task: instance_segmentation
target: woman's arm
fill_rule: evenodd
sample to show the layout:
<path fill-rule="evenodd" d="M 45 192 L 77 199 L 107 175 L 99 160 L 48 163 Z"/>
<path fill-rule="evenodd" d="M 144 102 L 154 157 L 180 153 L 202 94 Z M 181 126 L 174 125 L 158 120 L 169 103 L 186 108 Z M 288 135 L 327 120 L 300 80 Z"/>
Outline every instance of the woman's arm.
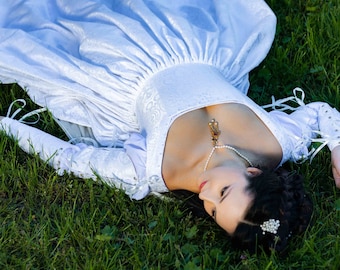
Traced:
<path fill-rule="evenodd" d="M 325 102 L 314 102 L 307 104 L 304 103 L 305 94 L 299 87 L 293 90 L 294 96 L 278 100 L 273 99 L 271 104 L 263 106 L 263 108 L 273 108 L 269 113 L 285 133 L 285 140 L 283 146 L 287 151 L 286 160 L 289 159 L 295 162 L 300 162 L 308 159 L 312 159 L 326 144 L 331 152 L 331 159 L 333 176 L 337 185 L 340 189 L 340 113 Z M 315 149 L 309 147 L 314 141 L 320 145 Z M 300 105 L 296 108 L 289 105 L 290 100 Z M 294 110 L 289 114 L 285 113 L 286 110 Z"/>
<path fill-rule="evenodd" d="M 335 181 L 337 187 L 340 188 L 340 113 L 336 109 L 331 107 L 329 104 L 321 102 L 316 102 L 305 105 L 314 109 L 317 113 L 318 121 L 319 125 L 320 135 L 324 140 L 331 152 L 331 160 L 333 177 Z"/>
<path fill-rule="evenodd" d="M 139 179 L 133 163 L 127 154 L 124 148 L 100 148 L 87 145 L 82 143 L 74 145 L 53 136 L 40 130 L 24 124 L 10 118 L 4 117 L 0 117 L 0 130 L 2 130 L 8 135 L 17 139 L 19 146 L 26 152 L 30 154 L 38 154 L 42 160 L 47 162 L 61 175 L 64 173 L 72 173 L 77 176 L 83 178 L 100 179 L 112 186 L 123 189 L 130 197 L 138 199 L 141 195 L 135 196 L 135 192 L 139 192 L 143 189 L 143 197 L 148 193 L 147 186 L 141 186 L 143 181 Z"/>
<path fill-rule="evenodd" d="M 297 110 L 290 115 L 290 117 L 299 123 L 301 128 L 304 129 L 311 128 L 312 131 L 322 139 L 315 139 L 315 141 L 318 141 L 327 145 L 331 152 L 331 159 L 333 176 L 336 184 L 339 189 L 340 187 L 340 113 L 336 109 L 331 107 L 329 104 L 322 102 L 313 102 L 306 105 L 302 106 Z"/>

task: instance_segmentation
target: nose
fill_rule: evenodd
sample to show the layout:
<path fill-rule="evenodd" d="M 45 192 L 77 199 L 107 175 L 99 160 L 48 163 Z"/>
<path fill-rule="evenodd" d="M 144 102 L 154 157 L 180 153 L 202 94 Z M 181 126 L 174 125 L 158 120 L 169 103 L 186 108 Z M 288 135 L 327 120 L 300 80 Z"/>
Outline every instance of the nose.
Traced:
<path fill-rule="evenodd" d="M 210 214 L 211 214 L 211 210 L 215 208 L 216 206 L 216 202 L 209 192 L 205 191 L 199 193 L 199 197 L 203 202 L 205 210 Z"/>
<path fill-rule="evenodd" d="M 206 189 L 204 190 L 199 193 L 199 197 L 201 200 L 206 201 L 215 202 L 216 200 L 213 195 L 213 193 L 210 189 Z"/>
<path fill-rule="evenodd" d="M 199 198 L 203 201 L 205 201 L 206 200 L 208 196 L 207 197 L 207 192 L 205 191 L 201 191 L 199 194 Z"/>

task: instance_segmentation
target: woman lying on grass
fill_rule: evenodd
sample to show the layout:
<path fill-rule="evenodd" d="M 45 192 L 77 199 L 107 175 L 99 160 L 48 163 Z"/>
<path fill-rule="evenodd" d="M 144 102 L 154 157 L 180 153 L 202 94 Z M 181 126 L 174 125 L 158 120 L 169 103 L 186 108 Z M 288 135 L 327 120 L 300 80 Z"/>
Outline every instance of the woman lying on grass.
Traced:
<path fill-rule="evenodd" d="M 318 102 L 305 105 L 299 95 L 304 93 L 298 89 L 294 90 L 295 97 L 289 99 L 297 102 L 298 107 L 290 115 L 276 108 L 292 108 L 285 104 L 285 100 L 273 102 L 271 112 L 267 112 L 246 96 L 249 87 L 248 73 L 262 61 L 270 48 L 274 36 L 276 18 L 264 1 L 229 0 L 221 1 L 112 1 L 87 1 L 86 5 L 68 1 L 37 2 L 16 0 L 3 5 L 0 35 L 0 80 L 5 83 L 16 82 L 26 89 L 32 100 L 50 111 L 71 141 L 66 142 L 13 119 L 16 113 L 1 118 L 1 127 L 10 136 L 15 136 L 20 146 L 28 153 L 37 153 L 61 174 L 68 172 L 84 178 L 100 179 L 112 186 L 123 189 L 132 199 L 141 199 L 151 193 L 185 190 L 198 194 L 207 213 L 231 236 L 234 246 L 252 251 L 259 245 L 265 250 L 284 251 L 291 235 L 302 233 L 308 226 L 312 210 L 311 202 L 305 193 L 301 176 L 278 169 L 288 160 L 299 161 L 311 158 L 318 150 L 308 150 L 313 141 L 321 141 L 328 145 L 332 153 L 333 174 L 337 185 L 340 186 L 340 132 L 337 128 L 340 114 L 325 103 Z"/>

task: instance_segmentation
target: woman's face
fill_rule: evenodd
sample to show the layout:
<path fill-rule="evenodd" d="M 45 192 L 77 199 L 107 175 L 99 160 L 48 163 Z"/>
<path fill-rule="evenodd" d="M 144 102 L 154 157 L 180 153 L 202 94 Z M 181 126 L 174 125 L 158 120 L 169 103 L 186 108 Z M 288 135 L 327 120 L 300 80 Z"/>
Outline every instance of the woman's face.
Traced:
<path fill-rule="evenodd" d="M 202 174 L 199 197 L 204 203 L 204 207 L 208 214 L 212 216 L 218 225 L 230 234 L 233 234 L 239 222 L 243 220 L 244 216 L 252 201 L 252 197 L 251 194 L 247 193 L 246 188 L 248 184 L 249 178 L 262 172 L 259 169 L 250 167 L 245 170 L 239 168 L 217 167 L 206 171 Z"/>

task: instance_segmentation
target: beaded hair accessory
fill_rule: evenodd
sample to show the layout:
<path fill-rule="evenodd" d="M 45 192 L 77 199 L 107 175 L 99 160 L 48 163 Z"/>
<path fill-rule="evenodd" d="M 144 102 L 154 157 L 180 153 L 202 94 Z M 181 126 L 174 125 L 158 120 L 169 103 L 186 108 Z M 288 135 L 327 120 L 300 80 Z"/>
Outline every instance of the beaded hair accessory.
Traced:
<path fill-rule="evenodd" d="M 263 222 L 262 226 L 261 224 L 260 226 L 264 235 L 267 232 L 269 232 L 273 234 L 276 234 L 278 229 L 280 226 L 280 221 L 278 220 L 273 219 L 269 219 L 268 221 Z"/>

